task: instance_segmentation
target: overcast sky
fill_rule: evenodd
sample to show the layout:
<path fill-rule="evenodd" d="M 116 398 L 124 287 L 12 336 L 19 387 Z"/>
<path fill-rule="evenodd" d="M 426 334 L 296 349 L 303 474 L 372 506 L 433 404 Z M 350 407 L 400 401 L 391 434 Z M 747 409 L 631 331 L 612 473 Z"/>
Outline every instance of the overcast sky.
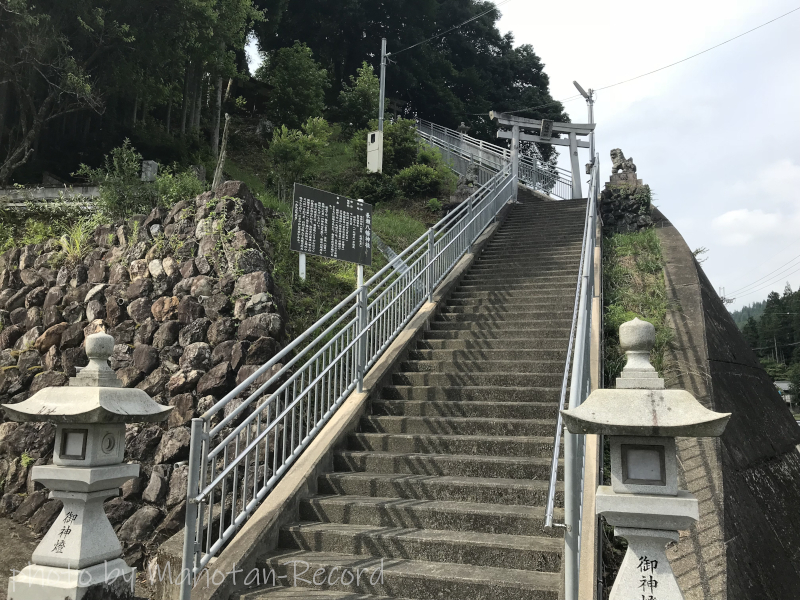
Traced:
<path fill-rule="evenodd" d="M 800 11 L 692 60 L 638 80 L 598 92 L 595 108 L 597 144 L 604 182 L 610 174 L 609 150 L 618 147 L 637 164 L 639 176 L 653 189 L 656 204 L 678 228 L 691 248 L 708 247 L 704 269 L 715 287 L 725 287 L 727 297 L 737 297 L 732 309 L 763 299 L 772 289 L 782 292 L 787 280 L 795 291 L 800 285 L 800 58 Z M 680 60 L 798 7 L 797 0 L 675 0 L 665 3 L 624 0 L 573 0 L 567 3 L 512 0 L 501 7 L 500 31 L 512 31 L 518 44 L 530 43 L 544 62 L 554 99 L 575 96 L 574 79 L 587 88 L 600 88 Z M 586 104 L 580 99 L 565 104 L 573 122 L 585 122 Z M 797 257 L 771 286 L 772 278 L 738 291 Z"/>

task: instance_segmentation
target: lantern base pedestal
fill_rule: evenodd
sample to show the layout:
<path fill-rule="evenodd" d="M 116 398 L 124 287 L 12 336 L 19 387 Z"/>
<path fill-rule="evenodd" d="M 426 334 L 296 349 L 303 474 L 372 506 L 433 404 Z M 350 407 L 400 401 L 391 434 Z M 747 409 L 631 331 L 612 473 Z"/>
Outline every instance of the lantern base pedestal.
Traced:
<path fill-rule="evenodd" d="M 133 600 L 136 575 L 136 569 L 130 567 L 120 558 L 79 570 L 35 565 L 29 565 L 9 580 L 7 600 Z"/>
<path fill-rule="evenodd" d="M 628 600 L 632 598 L 650 600 L 684 600 L 684 597 L 679 587 L 666 554 L 666 547 L 669 543 L 679 541 L 678 531 L 653 530 L 619 527 L 615 527 L 615 536 L 625 538 L 628 542 L 628 548 L 610 594 L 609 600 Z"/>

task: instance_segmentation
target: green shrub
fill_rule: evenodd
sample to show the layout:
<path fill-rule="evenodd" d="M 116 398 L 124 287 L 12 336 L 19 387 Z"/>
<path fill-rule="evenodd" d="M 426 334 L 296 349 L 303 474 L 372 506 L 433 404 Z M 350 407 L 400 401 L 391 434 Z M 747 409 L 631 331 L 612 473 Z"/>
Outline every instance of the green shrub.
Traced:
<path fill-rule="evenodd" d="M 59 241 L 61 246 L 61 259 L 69 265 L 73 266 L 81 262 L 88 253 L 91 248 L 92 242 L 92 225 L 87 221 L 78 221 L 70 227 L 64 235 L 62 235 Z"/>
<path fill-rule="evenodd" d="M 97 209 L 110 220 L 142 213 L 148 213 L 156 203 L 156 189 L 151 185 L 147 185 L 141 181 L 140 173 L 142 157 L 131 144 L 130 139 L 125 139 L 122 146 L 113 149 L 105 157 L 103 167 L 92 168 L 83 163 L 73 176 L 82 176 L 90 182 L 100 186 L 100 195 L 96 202 Z"/>
<path fill-rule="evenodd" d="M 432 198 L 428 201 L 427 206 L 428 210 L 433 213 L 437 213 L 442 210 L 443 206 L 441 201 L 436 198 Z"/>
<path fill-rule="evenodd" d="M 400 171 L 394 178 L 395 184 L 403 193 L 407 198 L 418 198 L 439 193 L 440 185 L 440 180 L 439 173 L 434 169 L 426 165 L 419 164 L 415 164 Z"/>
<path fill-rule="evenodd" d="M 379 79 L 375 74 L 372 66 L 365 61 L 357 71 L 357 77 L 350 76 L 350 84 L 344 84 L 339 96 L 338 118 L 343 124 L 348 133 L 366 128 L 379 110 Z"/>
<path fill-rule="evenodd" d="M 351 198 L 362 199 L 366 202 L 374 205 L 381 202 L 390 202 L 398 198 L 400 193 L 392 177 L 383 173 L 367 173 L 353 184 L 348 193 Z"/>
<path fill-rule="evenodd" d="M 205 191 L 206 187 L 205 182 L 201 182 L 191 170 L 183 171 L 178 171 L 177 166 L 170 167 L 166 167 L 157 177 L 155 184 L 159 204 L 167 208 L 171 207 L 178 202 L 182 200 L 195 197 Z"/>
<path fill-rule="evenodd" d="M 267 151 L 267 155 L 272 164 L 279 185 L 278 194 L 281 199 L 287 199 L 294 182 L 306 183 L 321 163 L 320 159 L 323 149 L 327 146 L 331 133 L 330 125 L 323 118 L 316 117 L 307 119 L 301 130 L 290 129 L 284 126 L 275 129 L 270 147 Z"/>

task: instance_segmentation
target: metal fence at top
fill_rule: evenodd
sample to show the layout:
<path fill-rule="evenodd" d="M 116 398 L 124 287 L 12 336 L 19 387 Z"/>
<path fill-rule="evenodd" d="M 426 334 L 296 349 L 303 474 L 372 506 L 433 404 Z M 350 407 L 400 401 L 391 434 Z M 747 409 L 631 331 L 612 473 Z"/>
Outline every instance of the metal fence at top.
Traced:
<path fill-rule="evenodd" d="M 486 178 L 486 172 L 495 172 L 511 160 L 511 151 L 501 146 L 483 141 L 445 127 L 418 118 L 417 131 L 421 138 L 441 149 L 446 162 L 452 163 L 456 171 L 464 173 L 470 164 L 477 166 Z M 520 154 L 518 176 L 519 182 L 535 190 L 560 199 L 572 199 L 572 176 L 570 172 L 560 168 L 542 163 L 538 158 Z"/>
<path fill-rule="evenodd" d="M 181 599 L 189 600 L 192 582 L 232 538 L 352 391 L 361 389 L 364 376 L 473 243 L 512 197 L 517 184 L 509 162 L 496 162 L 488 155 L 479 170 L 480 184 L 474 194 L 398 255 L 408 268 L 396 271 L 389 263 L 205 413 L 191 422 L 191 437 Z"/>
<path fill-rule="evenodd" d="M 563 527 L 565 531 L 564 571 L 565 575 L 565 600 L 577 600 L 578 594 L 582 514 L 584 487 L 585 435 L 563 433 L 563 419 L 560 411 L 564 409 L 569 389 L 569 409 L 575 408 L 584 402 L 591 391 L 590 355 L 591 343 L 592 300 L 595 294 L 594 257 L 596 242 L 597 213 L 599 186 L 599 160 L 596 156 L 593 166 L 589 186 L 584 230 L 580 263 L 567 356 L 562 382 L 545 517 L 545 528 Z M 564 524 L 554 523 L 554 509 L 562 432 L 564 437 Z"/>

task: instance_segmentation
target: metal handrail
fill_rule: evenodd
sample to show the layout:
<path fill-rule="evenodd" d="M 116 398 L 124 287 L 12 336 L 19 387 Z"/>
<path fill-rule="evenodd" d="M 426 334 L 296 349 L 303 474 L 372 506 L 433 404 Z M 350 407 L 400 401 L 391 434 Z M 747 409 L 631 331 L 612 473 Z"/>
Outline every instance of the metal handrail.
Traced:
<path fill-rule="evenodd" d="M 581 514 L 583 506 L 585 435 L 567 433 L 564 438 L 564 523 L 553 523 L 559 460 L 564 423 L 561 412 L 565 407 L 567 395 L 567 381 L 569 381 L 569 408 L 577 408 L 589 394 L 591 386 L 590 364 L 592 305 L 594 293 L 594 250 L 596 242 L 598 193 L 600 180 L 600 160 L 595 156 L 588 191 L 580 262 L 573 309 L 569 343 L 561 387 L 552 460 L 550 466 L 550 481 L 545 509 L 544 528 L 564 527 L 564 600 L 576 600 L 578 595 L 578 576 L 580 561 L 581 531 Z"/>
<path fill-rule="evenodd" d="M 461 157 L 475 162 L 483 168 L 492 169 L 511 160 L 511 151 L 507 148 L 477 139 L 462 133 L 421 119 L 417 119 L 417 131 L 424 140 L 437 146 L 444 151 L 446 160 Z M 519 182 L 537 191 L 559 199 L 572 199 L 572 176 L 571 172 L 556 166 L 543 164 L 539 156 L 519 155 Z"/>
<path fill-rule="evenodd" d="M 446 276 L 511 198 L 516 184 L 509 159 L 491 155 L 479 168 L 480 184 L 472 195 L 399 254 L 408 267 L 401 273 L 388 264 L 197 419 L 192 419 L 187 498 L 181 599 L 189 600 L 192 580 L 232 538 L 348 396 L 361 386 L 365 375 Z M 472 162 L 449 147 L 454 170 Z"/>
<path fill-rule="evenodd" d="M 562 382 L 546 506 L 544 528 L 549 529 L 556 526 L 565 528 L 565 600 L 576 600 L 578 593 L 578 575 L 580 560 L 581 530 L 584 483 L 585 436 L 566 433 L 564 447 L 564 490 L 565 514 L 564 523 L 554 523 L 553 519 L 563 423 L 562 411 L 565 407 L 567 395 L 567 383 L 569 379 L 569 409 L 575 408 L 581 404 L 589 394 L 591 385 L 589 355 L 591 347 L 591 315 L 594 292 L 594 250 L 596 242 L 597 210 L 599 179 L 599 160 L 596 156 L 592 169 L 588 194 L 578 278 L 569 343 Z"/>

